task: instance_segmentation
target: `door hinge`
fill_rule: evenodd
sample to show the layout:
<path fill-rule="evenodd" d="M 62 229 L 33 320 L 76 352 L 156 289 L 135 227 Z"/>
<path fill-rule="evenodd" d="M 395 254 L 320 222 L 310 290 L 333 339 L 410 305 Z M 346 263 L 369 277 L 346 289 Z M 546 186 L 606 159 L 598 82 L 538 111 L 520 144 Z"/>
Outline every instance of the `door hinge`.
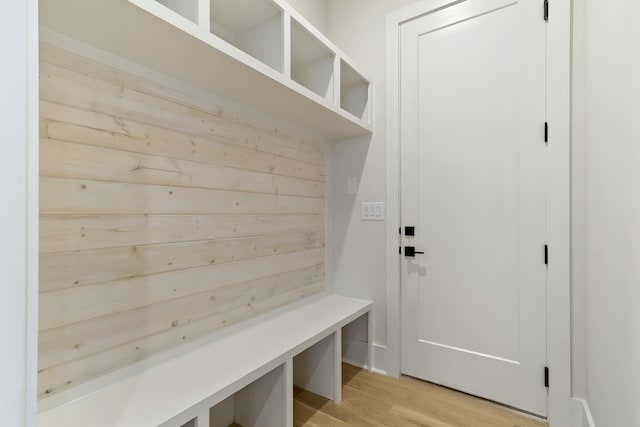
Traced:
<path fill-rule="evenodd" d="M 548 143 L 549 133 L 549 129 L 548 122 L 545 122 L 544 125 L 544 142 L 547 143 Z"/>
<path fill-rule="evenodd" d="M 544 21 L 547 22 L 549 21 L 549 0 L 544 0 Z"/>
<path fill-rule="evenodd" d="M 544 248 L 544 259 L 545 265 L 548 265 L 549 261 L 549 256 L 548 245 L 545 245 Z"/>
<path fill-rule="evenodd" d="M 402 247 L 399 247 L 399 254 L 402 254 Z"/>
<path fill-rule="evenodd" d="M 544 383 L 546 388 L 549 388 L 549 367 L 545 367 L 544 370 Z"/>

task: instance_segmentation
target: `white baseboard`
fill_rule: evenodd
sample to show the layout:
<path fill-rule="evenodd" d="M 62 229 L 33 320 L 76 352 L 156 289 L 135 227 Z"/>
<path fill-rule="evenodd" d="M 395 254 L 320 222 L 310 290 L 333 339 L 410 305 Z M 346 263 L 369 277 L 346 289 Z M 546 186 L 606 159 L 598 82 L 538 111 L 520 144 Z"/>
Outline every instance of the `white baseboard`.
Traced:
<path fill-rule="evenodd" d="M 343 336 L 343 361 L 352 365 L 367 369 L 369 369 L 370 361 L 367 360 L 367 343 L 359 340 Z M 371 371 L 383 375 L 388 375 L 387 367 L 387 347 L 373 343 L 373 363 L 371 367 Z"/>
<path fill-rule="evenodd" d="M 389 370 L 388 367 L 388 346 L 379 345 L 374 343 L 373 346 L 373 366 L 372 371 L 383 375 L 388 375 Z"/>
<path fill-rule="evenodd" d="M 577 398 L 572 398 L 573 404 L 572 408 L 573 416 L 573 427 L 596 427 L 592 417 L 588 403 L 586 400 Z"/>

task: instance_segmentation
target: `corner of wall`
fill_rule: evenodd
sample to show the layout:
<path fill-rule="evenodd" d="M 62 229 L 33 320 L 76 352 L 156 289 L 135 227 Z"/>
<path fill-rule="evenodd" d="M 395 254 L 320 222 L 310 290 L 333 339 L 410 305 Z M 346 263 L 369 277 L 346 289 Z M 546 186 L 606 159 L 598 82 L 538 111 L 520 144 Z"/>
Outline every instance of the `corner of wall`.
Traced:
<path fill-rule="evenodd" d="M 588 402 L 586 400 L 578 398 L 574 398 L 572 402 L 572 423 L 573 427 L 596 427 L 592 416 L 590 410 Z"/>

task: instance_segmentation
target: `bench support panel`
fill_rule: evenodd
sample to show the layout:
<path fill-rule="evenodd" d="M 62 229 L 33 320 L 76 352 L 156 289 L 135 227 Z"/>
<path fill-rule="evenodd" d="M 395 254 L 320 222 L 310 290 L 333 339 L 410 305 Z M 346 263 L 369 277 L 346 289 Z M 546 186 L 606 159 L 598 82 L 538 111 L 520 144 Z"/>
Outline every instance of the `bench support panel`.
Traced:
<path fill-rule="evenodd" d="M 372 348 L 373 350 L 372 339 L 371 316 L 367 313 L 342 328 L 342 360 L 347 363 L 367 369 L 371 372 L 372 366 Z"/>
<path fill-rule="evenodd" d="M 338 330 L 310 347 L 298 355 L 294 357 L 293 364 L 293 383 L 297 386 L 334 401 L 337 403 L 341 400 L 341 360 L 342 356 L 341 345 L 341 332 Z"/>

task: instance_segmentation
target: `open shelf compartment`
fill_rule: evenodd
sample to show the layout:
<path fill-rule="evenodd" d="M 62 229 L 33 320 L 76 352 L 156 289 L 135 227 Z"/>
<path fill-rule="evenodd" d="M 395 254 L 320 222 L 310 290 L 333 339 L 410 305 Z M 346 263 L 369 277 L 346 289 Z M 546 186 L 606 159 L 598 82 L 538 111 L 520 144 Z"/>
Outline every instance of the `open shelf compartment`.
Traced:
<path fill-rule="evenodd" d="M 369 81 L 362 76 L 343 60 L 340 60 L 340 107 L 358 118 L 368 122 L 369 106 Z"/>
<path fill-rule="evenodd" d="M 293 358 L 293 384 L 298 387 L 336 402 L 341 401 L 341 342 L 339 332 L 336 332 L 321 340 Z"/>
<path fill-rule="evenodd" d="M 210 0 L 210 29 L 212 33 L 239 49 L 279 72 L 283 72 L 284 43 L 283 32 L 283 11 L 270 0 L 242 0 L 242 7 L 238 6 L 238 0 Z"/>
<path fill-rule="evenodd" d="M 231 425 L 237 425 L 255 427 L 262 427 L 283 426 L 287 425 L 287 406 L 286 402 L 287 396 L 286 366 L 283 364 L 257 379 L 221 402 L 210 408 L 209 413 L 209 423 L 201 426 L 199 422 L 197 427 L 227 427 Z"/>
<path fill-rule="evenodd" d="M 299 23 L 292 19 L 291 24 L 291 79 L 310 90 L 331 103 L 334 103 L 334 71 L 335 53 L 326 46 L 309 32 Z"/>
<path fill-rule="evenodd" d="M 190 21 L 194 23 L 198 23 L 198 0 L 154 0 L 167 7 Z"/>

